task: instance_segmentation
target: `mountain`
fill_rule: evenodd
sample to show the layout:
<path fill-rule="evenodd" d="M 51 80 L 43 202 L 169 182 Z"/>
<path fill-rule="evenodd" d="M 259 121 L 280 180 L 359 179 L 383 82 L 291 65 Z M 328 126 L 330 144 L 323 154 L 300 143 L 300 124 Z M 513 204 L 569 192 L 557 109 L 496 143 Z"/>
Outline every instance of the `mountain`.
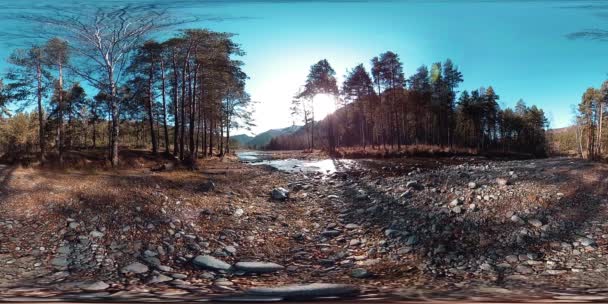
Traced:
<path fill-rule="evenodd" d="M 244 134 L 240 134 L 242 135 L 231 136 L 231 138 L 230 139 L 235 141 L 242 147 L 247 147 L 248 142 L 252 140 L 253 138 L 254 137 Z"/>
<path fill-rule="evenodd" d="M 231 137 L 233 139 L 237 141 L 242 146 L 256 149 L 260 149 L 265 147 L 269 143 L 272 138 L 279 136 L 292 134 L 299 130 L 302 126 L 290 126 L 290 127 L 279 129 L 272 129 L 259 134 L 254 137 L 251 137 L 247 135 L 239 135 Z"/>

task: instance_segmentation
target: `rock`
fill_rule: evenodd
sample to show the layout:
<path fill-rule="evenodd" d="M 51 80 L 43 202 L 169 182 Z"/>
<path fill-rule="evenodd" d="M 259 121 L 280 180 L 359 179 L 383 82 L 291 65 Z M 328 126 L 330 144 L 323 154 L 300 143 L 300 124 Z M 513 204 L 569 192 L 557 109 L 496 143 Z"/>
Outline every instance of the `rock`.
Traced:
<path fill-rule="evenodd" d="M 134 262 L 122 268 L 121 271 L 124 274 L 131 273 L 138 274 L 142 274 L 148 272 L 149 270 L 148 266 L 145 265 L 139 262 Z"/>
<path fill-rule="evenodd" d="M 240 217 L 244 214 L 244 210 L 241 208 L 237 208 L 234 213 L 233 216 L 236 217 Z"/>
<path fill-rule="evenodd" d="M 510 218 L 511 221 L 516 223 L 523 224 L 524 222 L 520 217 L 516 215 L 512 215 Z"/>
<path fill-rule="evenodd" d="M 204 269 L 219 270 L 229 270 L 231 266 L 227 263 L 214 257 L 207 255 L 198 255 L 193 261 L 194 266 L 196 266 Z"/>
<path fill-rule="evenodd" d="M 346 225 L 345 228 L 348 229 L 355 229 L 359 228 L 359 225 L 352 223 L 350 223 Z"/>
<path fill-rule="evenodd" d="M 452 212 L 456 213 L 454 214 L 458 214 L 462 213 L 462 208 L 459 206 L 455 207 L 452 210 Z"/>
<path fill-rule="evenodd" d="M 199 190 L 202 192 L 207 192 L 214 191 L 216 187 L 216 186 L 213 181 L 210 181 L 210 180 L 200 185 Z"/>
<path fill-rule="evenodd" d="M 173 280 L 173 278 L 165 275 L 163 274 L 157 274 L 159 275 L 155 275 L 148 280 L 148 284 L 155 284 L 167 282 Z"/>
<path fill-rule="evenodd" d="M 460 205 L 460 201 L 457 199 L 455 199 L 453 200 L 449 203 L 450 208 L 451 207 L 455 207 Z"/>
<path fill-rule="evenodd" d="M 237 251 L 237 249 L 233 246 L 226 246 L 222 249 L 226 252 L 231 255 L 236 255 Z"/>
<path fill-rule="evenodd" d="M 543 226 L 543 224 L 540 220 L 536 219 L 532 219 L 528 220 L 528 223 L 533 226 L 537 228 L 539 228 Z"/>
<path fill-rule="evenodd" d="M 473 189 L 477 188 L 477 184 L 474 182 L 469 182 L 468 185 L 467 185 L 469 189 Z"/>
<path fill-rule="evenodd" d="M 349 245 L 352 246 L 357 246 L 361 244 L 361 241 L 358 239 L 352 239 L 351 241 L 350 239 Z"/>
<path fill-rule="evenodd" d="M 247 273 L 271 273 L 285 269 L 283 266 L 275 263 L 269 262 L 239 262 L 234 265 L 235 270 L 243 271 Z"/>
<path fill-rule="evenodd" d="M 519 261 L 518 257 L 515 255 L 509 255 L 505 257 L 505 260 L 510 263 L 515 263 Z"/>
<path fill-rule="evenodd" d="M 330 238 L 335 237 L 341 234 L 341 231 L 335 230 L 326 230 L 320 233 L 323 237 L 327 237 Z"/>
<path fill-rule="evenodd" d="M 272 199 L 277 200 L 283 201 L 287 199 L 289 195 L 289 191 L 283 188 L 279 187 L 272 190 L 271 195 Z"/>
<path fill-rule="evenodd" d="M 70 222 L 68 225 L 70 229 L 75 229 L 79 227 L 80 226 L 79 223 L 75 222 Z"/>
<path fill-rule="evenodd" d="M 581 237 L 577 239 L 579 243 L 583 246 L 588 247 L 586 246 L 591 246 L 595 244 L 595 241 L 589 238 L 585 237 Z"/>
<path fill-rule="evenodd" d="M 417 244 L 419 239 L 418 240 L 418 236 L 414 235 L 410 235 L 406 240 L 405 243 L 407 246 L 411 246 Z"/>
<path fill-rule="evenodd" d="M 100 232 L 101 231 L 94 230 L 89 233 L 89 235 L 95 238 L 100 238 L 104 236 L 104 233 Z"/>
<path fill-rule="evenodd" d="M 89 291 L 93 292 L 106 290 L 106 289 L 110 287 L 109 284 L 108 284 L 103 281 L 95 281 L 97 282 L 89 283 L 88 283 L 80 285 L 80 288 L 85 291 Z"/>
<path fill-rule="evenodd" d="M 370 274 L 366 269 L 362 268 L 356 268 L 351 271 L 351 277 L 355 278 L 359 278 L 359 279 L 363 278 L 367 278 L 371 276 L 371 272 Z"/>
<path fill-rule="evenodd" d="M 499 186 L 504 186 L 502 187 L 509 185 L 510 185 L 510 181 L 508 179 L 504 178 L 498 178 L 497 177 L 496 182 Z"/>
<path fill-rule="evenodd" d="M 469 204 L 468 209 L 471 211 L 475 211 L 477 208 L 476 204 Z"/>
<path fill-rule="evenodd" d="M 415 190 L 419 190 L 423 188 L 417 181 L 413 180 L 414 181 L 408 181 L 405 186 L 408 188 L 414 189 Z"/>
<path fill-rule="evenodd" d="M 303 300 L 324 297 L 341 297 L 354 296 L 360 292 L 359 288 L 353 285 L 341 284 L 319 283 L 312 283 L 314 284 L 297 285 L 288 285 L 276 287 L 264 287 L 252 288 L 244 293 L 248 295 L 278 297 L 287 300 Z"/>
<path fill-rule="evenodd" d="M 69 265 L 69 261 L 67 257 L 59 256 L 57 257 L 56 257 L 51 260 L 51 264 L 57 268 L 64 268 L 68 266 Z"/>
<path fill-rule="evenodd" d="M 515 269 L 515 271 L 521 274 L 531 274 L 535 271 L 533 269 L 527 266 L 522 265 L 518 265 Z"/>

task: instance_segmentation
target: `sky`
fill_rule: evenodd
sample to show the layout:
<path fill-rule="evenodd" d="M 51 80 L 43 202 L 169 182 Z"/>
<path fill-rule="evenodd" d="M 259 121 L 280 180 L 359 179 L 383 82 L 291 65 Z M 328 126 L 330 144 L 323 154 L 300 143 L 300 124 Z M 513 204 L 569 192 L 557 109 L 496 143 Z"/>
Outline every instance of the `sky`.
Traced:
<path fill-rule="evenodd" d="M 335 70 L 340 83 L 347 71 L 361 62 L 368 67 L 371 58 L 389 50 L 398 54 L 403 63 L 405 73 L 408 77 L 422 64 L 428 65 L 451 58 L 465 76 L 459 91 L 492 86 L 500 97 L 501 107 L 511 107 L 521 98 L 529 105 L 534 104 L 544 109 L 549 119 L 551 128 L 564 127 L 570 124 L 572 117 L 571 106 L 577 104 L 586 88 L 592 86 L 599 87 L 608 77 L 608 40 L 590 39 L 571 39 L 570 34 L 596 30 L 608 30 L 608 1 L 557 1 L 425 0 L 361 1 L 213 0 L 130 0 L 140 3 L 145 2 L 169 8 L 171 13 L 178 18 L 198 17 L 200 21 L 186 25 L 235 33 L 246 54 L 242 59 L 245 64 L 244 70 L 249 76 L 247 90 L 256 102 L 254 134 L 270 129 L 286 127 L 294 123 L 289 110 L 292 97 L 303 84 L 311 65 L 322 59 L 327 59 Z M 27 11 L 33 8 L 43 10 L 46 5 L 58 5 L 56 1 L 14 1 L 0 0 L 0 10 L 7 12 Z M 6 70 L 6 58 L 16 43 L 5 37 L 0 43 L 0 70 Z M 109 5 L 121 5 L 128 1 L 100 1 L 68 0 L 59 5 L 71 6 L 104 4 Z M 14 25 L 10 18 L 0 18 L 0 34 L 14 30 Z"/>

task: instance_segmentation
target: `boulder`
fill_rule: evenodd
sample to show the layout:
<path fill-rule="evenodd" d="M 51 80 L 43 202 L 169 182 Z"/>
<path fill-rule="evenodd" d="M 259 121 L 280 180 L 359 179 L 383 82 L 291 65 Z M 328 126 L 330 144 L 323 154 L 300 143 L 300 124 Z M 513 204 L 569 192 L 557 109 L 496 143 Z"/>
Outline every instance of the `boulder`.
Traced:
<path fill-rule="evenodd" d="M 277 297 L 286 300 L 301 300 L 312 299 L 322 297 L 341 297 L 354 296 L 360 292 L 359 288 L 353 285 L 343 284 L 319 283 L 315 283 L 311 284 L 302 284 L 288 285 L 276 287 L 261 287 L 253 288 L 247 291 L 246 290 L 246 295 L 264 296 Z"/>
<path fill-rule="evenodd" d="M 234 265 L 234 269 L 238 271 L 243 271 L 247 273 L 271 273 L 285 269 L 283 266 L 275 263 L 269 262 L 239 262 Z"/>
<path fill-rule="evenodd" d="M 282 201 L 288 199 L 289 195 L 289 191 L 283 188 L 279 187 L 272 190 L 271 195 L 272 199 Z"/>
<path fill-rule="evenodd" d="M 200 255 L 196 257 L 195 257 L 193 261 L 194 266 L 205 269 L 216 270 L 228 270 L 232 267 L 227 263 L 214 257 L 207 255 Z"/>
<path fill-rule="evenodd" d="M 131 273 L 138 274 L 142 274 L 148 272 L 149 270 L 148 266 L 145 265 L 139 262 L 134 262 L 122 268 L 121 271 L 124 274 Z"/>

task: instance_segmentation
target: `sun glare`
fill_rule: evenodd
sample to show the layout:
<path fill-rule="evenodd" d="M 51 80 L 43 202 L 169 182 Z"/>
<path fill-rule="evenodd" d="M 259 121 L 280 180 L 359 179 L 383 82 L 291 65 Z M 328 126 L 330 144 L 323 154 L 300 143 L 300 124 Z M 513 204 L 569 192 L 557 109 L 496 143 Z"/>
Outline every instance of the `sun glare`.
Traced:
<path fill-rule="evenodd" d="M 313 99 L 313 101 L 315 120 L 319 121 L 323 119 L 327 116 L 332 113 L 336 110 L 336 102 L 335 98 L 331 95 L 327 94 L 317 94 Z"/>

